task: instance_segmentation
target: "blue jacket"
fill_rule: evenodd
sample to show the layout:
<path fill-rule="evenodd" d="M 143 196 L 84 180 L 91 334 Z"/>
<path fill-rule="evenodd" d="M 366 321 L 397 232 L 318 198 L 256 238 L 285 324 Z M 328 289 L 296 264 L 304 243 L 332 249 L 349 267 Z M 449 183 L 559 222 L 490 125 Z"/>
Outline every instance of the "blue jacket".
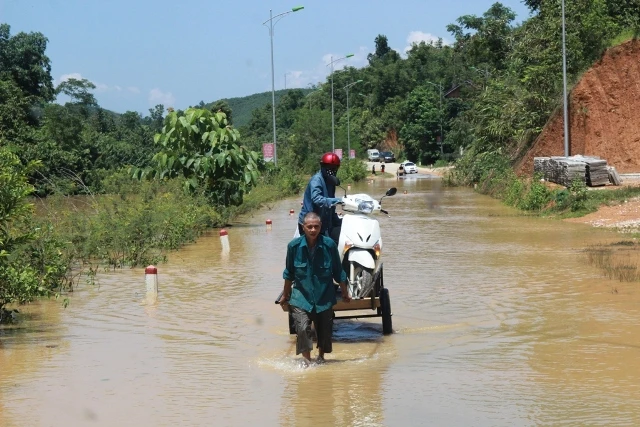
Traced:
<path fill-rule="evenodd" d="M 322 223 L 321 229 L 321 233 L 329 236 L 329 232 L 333 227 L 340 226 L 342 221 L 335 212 L 335 206 L 331 207 L 339 200 L 335 198 L 335 186 L 326 184 L 321 172 L 317 172 L 310 180 L 304 192 L 303 205 L 299 215 L 298 222 L 302 224 L 305 215 L 309 212 L 314 212 L 319 215 Z"/>

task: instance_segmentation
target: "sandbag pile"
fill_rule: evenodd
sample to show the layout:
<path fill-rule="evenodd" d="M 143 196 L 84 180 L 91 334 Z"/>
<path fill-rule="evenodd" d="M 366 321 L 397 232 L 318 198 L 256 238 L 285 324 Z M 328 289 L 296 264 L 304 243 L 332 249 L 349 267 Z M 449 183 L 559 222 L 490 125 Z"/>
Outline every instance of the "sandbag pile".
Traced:
<path fill-rule="evenodd" d="M 605 160 L 595 156 L 587 156 L 578 155 L 567 157 L 558 156 L 548 157 L 538 157 L 534 158 L 534 173 L 541 173 L 545 180 L 569 187 L 574 180 L 578 179 L 592 187 L 605 185 L 610 182 L 616 185 L 620 185 L 620 179 L 612 179 L 612 173 Z"/>

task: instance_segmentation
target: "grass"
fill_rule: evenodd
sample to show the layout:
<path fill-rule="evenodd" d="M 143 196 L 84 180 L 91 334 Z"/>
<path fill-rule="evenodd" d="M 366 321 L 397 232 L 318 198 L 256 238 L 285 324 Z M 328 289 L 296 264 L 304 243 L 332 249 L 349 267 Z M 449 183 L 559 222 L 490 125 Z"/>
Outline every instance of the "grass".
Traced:
<path fill-rule="evenodd" d="M 630 40 L 639 38 L 637 32 L 631 29 L 627 29 L 627 30 L 622 31 L 619 35 L 612 39 L 609 44 L 609 47 L 613 47 L 621 44 Z"/>
<path fill-rule="evenodd" d="M 271 183 L 262 182 L 249 193 L 244 195 L 244 204 L 226 208 L 210 206 L 203 194 L 184 194 L 182 182 L 178 180 L 164 181 L 138 181 L 119 174 L 106 184 L 107 194 L 76 197 L 52 196 L 39 204 L 37 217 L 38 228 L 50 230 L 55 241 L 64 242 L 64 250 L 70 263 L 70 270 L 75 278 L 70 281 L 77 283 L 80 277 L 87 276 L 87 281 L 92 282 L 98 270 L 138 266 L 163 262 L 170 251 L 178 250 L 186 244 L 193 242 L 209 228 L 223 226 L 238 216 L 259 208 L 263 205 L 290 195 L 298 189 L 297 184 L 276 175 Z"/>
<path fill-rule="evenodd" d="M 554 211 L 553 209 L 545 211 L 548 214 L 557 214 L 558 218 L 562 219 L 567 218 L 581 217 L 596 211 L 603 206 L 614 206 L 619 205 L 631 199 L 640 197 L 640 187 L 623 187 L 615 190 L 603 189 L 598 189 L 594 188 L 587 192 L 585 201 L 580 209 L 574 210 L 564 210 Z"/>
<path fill-rule="evenodd" d="M 596 245 L 588 247 L 585 251 L 586 259 L 586 263 L 602 270 L 605 277 L 623 282 L 640 282 L 640 274 L 638 261 L 640 258 L 640 248 L 635 241 L 622 241 L 605 245 Z"/>

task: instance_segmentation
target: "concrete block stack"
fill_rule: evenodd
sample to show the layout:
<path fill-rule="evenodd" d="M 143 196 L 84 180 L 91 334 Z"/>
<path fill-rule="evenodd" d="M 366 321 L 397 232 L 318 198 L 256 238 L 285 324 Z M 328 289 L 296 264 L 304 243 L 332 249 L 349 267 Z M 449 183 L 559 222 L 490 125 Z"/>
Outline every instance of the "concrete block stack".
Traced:
<path fill-rule="evenodd" d="M 587 156 L 578 155 L 567 157 L 560 156 L 544 157 L 534 157 L 534 173 L 541 173 L 545 180 L 559 184 L 568 187 L 575 179 L 579 179 L 583 182 L 592 187 L 605 185 L 610 182 L 616 185 L 620 185 L 619 175 L 616 180 L 617 173 L 614 175 L 604 159 L 594 156 Z"/>

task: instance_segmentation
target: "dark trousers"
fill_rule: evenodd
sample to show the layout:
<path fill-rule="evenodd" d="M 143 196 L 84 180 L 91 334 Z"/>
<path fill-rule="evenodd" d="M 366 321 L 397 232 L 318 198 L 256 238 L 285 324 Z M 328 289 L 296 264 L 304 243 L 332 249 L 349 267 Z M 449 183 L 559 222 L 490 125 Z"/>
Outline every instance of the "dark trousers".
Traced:
<path fill-rule="evenodd" d="M 306 352 L 310 352 L 313 348 L 313 337 L 311 329 L 311 323 L 314 322 L 317 339 L 317 347 L 321 349 L 326 353 L 332 353 L 333 310 L 329 309 L 319 313 L 314 312 L 307 312 L 295 306 L 290 306 L 296 329 L 297 336 L 296 351 L 296 355 Z"/>

